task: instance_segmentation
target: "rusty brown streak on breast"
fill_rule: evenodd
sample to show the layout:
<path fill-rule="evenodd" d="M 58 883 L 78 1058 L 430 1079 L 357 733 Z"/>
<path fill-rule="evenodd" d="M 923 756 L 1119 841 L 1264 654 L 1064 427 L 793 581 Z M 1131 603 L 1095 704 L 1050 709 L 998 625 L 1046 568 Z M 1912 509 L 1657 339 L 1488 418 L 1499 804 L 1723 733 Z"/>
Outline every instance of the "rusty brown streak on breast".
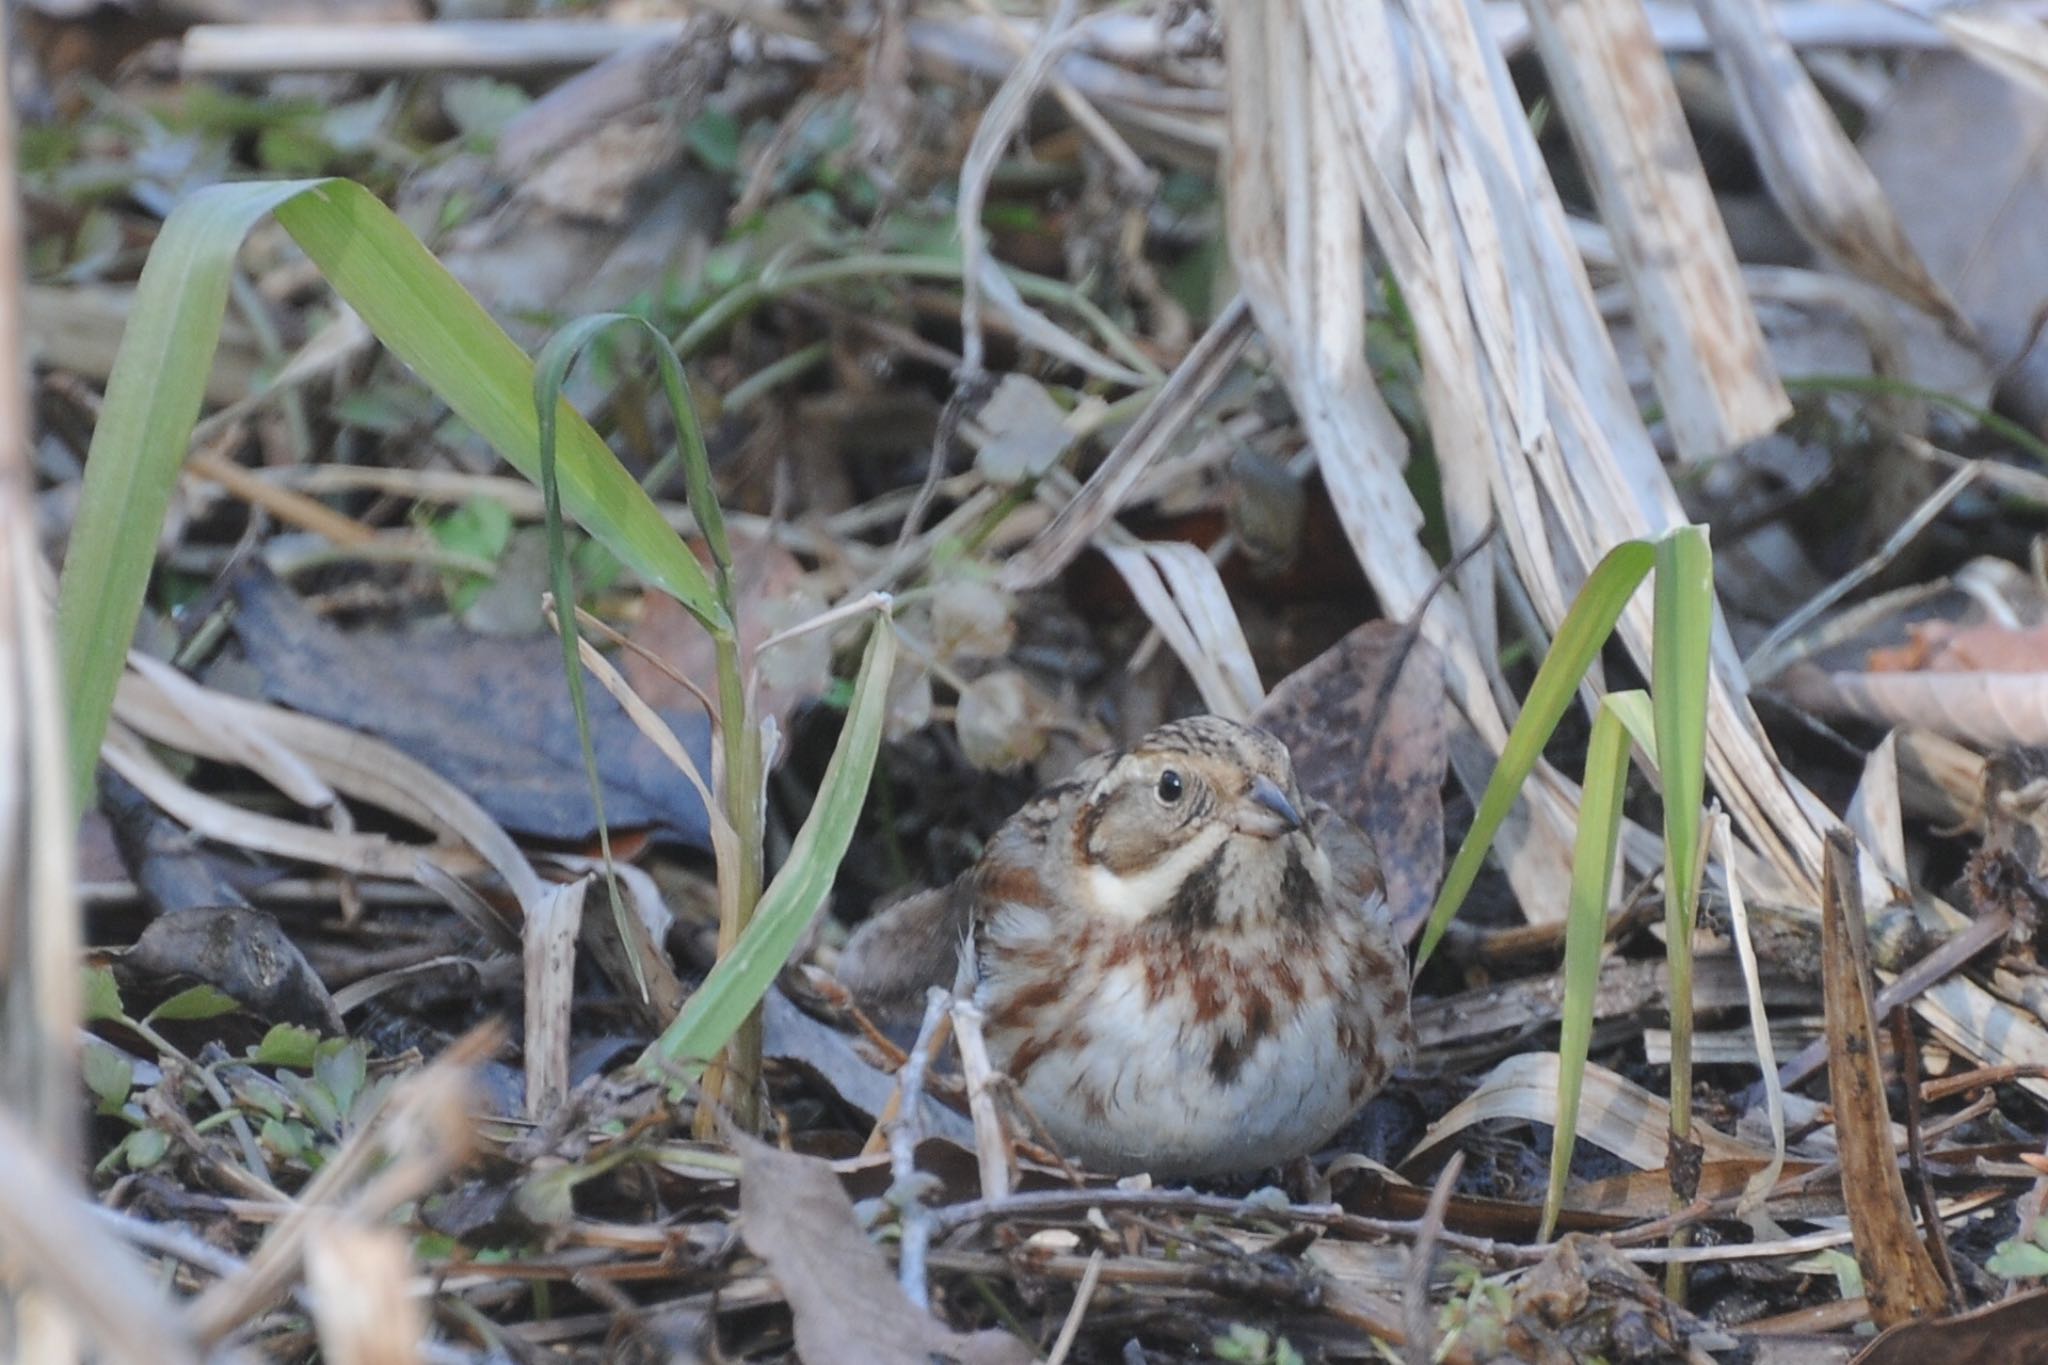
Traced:
<path fill-rule="evenodd" d="M 1037 907 L 1045 906 L 1049 898 L 1042 880 L 1036 870 L 1026 865 L 1005 860 L 996 862 L 980 870 L 979 889 L 986 900 L 997 903 L 1006 903 Z"/>

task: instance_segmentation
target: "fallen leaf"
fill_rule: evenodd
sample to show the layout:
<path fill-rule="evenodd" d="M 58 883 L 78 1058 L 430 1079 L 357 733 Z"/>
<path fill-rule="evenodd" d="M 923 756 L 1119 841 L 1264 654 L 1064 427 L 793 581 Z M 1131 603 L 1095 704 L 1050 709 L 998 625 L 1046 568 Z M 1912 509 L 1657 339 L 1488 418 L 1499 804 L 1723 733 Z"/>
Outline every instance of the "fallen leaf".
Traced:
<path fill-rule="evenodd" d="M 248 571 L 234 579 L 236 633 L 270 700 L 389 741 L 468 793 L 505 828 L 545 838 L 580 841 L 595 832 L 595 819 L 557 640 L 546 635 L 515 639 L 479 636 L 444 626 L 342 631 L 317 618 L 268 572 Z M 623 711 L 601 688 L 589 687 L 591 734 L 604 787 L 605 814 L 614 828 L 656 827 L 697 848 L 709 848 L 706 814 L 694 788 L 643 739 Z M 687 712 L 667 711 L 664 717 L 706 773 L 709 769 L 709 721 L 694 704 Z"/>
<path fill-rule="evenodd" d="M 237 905 L 185 909 L 159 916 L 146 927 L 134 945 L 117 959 L 120 975 L 127 980 L 173 981 L 190 979 L 219 989 L 260 1020 L 303 1024 L 332 1036 L 345 1034 L 344 1024 L 327 990 L 299 950 L 269 913 Z"/>
<path fill-rule="evenodd" d="M 1940 672 L 2035 673 L 2048 671 L 2048 624 L 2024 627 L 1992 622 L 1964 625 L 1936 621 L 1913 623 L 1907 627 L 1908 643 L 1894 648 L 1877 648 L 1870 651 L 1867 666 L 1871 672 L 1927 671 Z"/>
<path fill-rule="evenodd" d="M 765 638 L 811 619 L 827 608 L 825 597 L 789 550 L 763 538 L 733 537 L 734 576 L 742 666 L 759 668 L 758 695 L 761 716 L 772 717 L 786 735 L 795 709 L 821 695 L 831 681 L 831 632 L 823 630 L 802 634 L 757 657 L 756 651 Z M 663 594 L 649 593 L 631 633 L 632 640 L 702 687 L 716 705 L 715 651 L 711 636 L 681 605 Z M 620 668 L 637 693 L 653 707 L 702 715 L 702 703 L 657 666 L 630 650 L 620 657 Z"/>
<path fill-rule="evenodd" d="M 1276 686 L 1252 719 L 1288 745 L 1302 790 L 1347 816 L 1371 836 L 1381 860 L 1391 912 L 1404 934 L 1426 916 L 1441 880 L 1444 855 L 1442 788 L 1447 764 L 1448 718 L 1440 658 L 1428 643 L 1417 638 L 1404 659 L 1397 659 L 1404 631 L 1397 622 L 1377 621 L 1362 625 Z M 1399 666 L 1399 679 L 1390 690 L 1385 686 L 1389 669 Z"/>
<path fill-rule="evenodd" d="M 2048 349 L 2037 341 L 2037 316 L 2048 297 L 2048 240 L 2036 229 L 2048 207 L 2048 181 L 2039 174 L 2039 159 L 2048 139 L 2048 103 L 1967 56 L 1936 52 L 1911 62 L 1862 137 L 1860 147 L 1926 268 L 1977 328 L 1991 362 L 2000 369 L 2000 393 L 2037 429 L 2048 416 Z"/>
<path fill-rule="evenodd" d="M 829 1163 L 784 1152 L 736 1133 L 733 1142 L 741 1157 L 741 1235 L 781 1287 L 793 1313 L 797 1353 L 806 1365 L 925 1365 L 934 1360 L 951 1360 L 966 1365 L 1031 1365 L 1036 1356 L 1024 1342 L 1005 1332 L 990 1330 L 960 1335 L 907 1301 L 882 1251 L 859 1227 L 851 1201 Z"/>
<path fill-rule="evenodd" d="M 1074 436 L 1065 423 L 1065 413 L 1040 384 L 1021 374 L 1006 374 L 977 415 L 977 425 L 988 435 L 976 456 L 976 468 L 993 482 L 1007 486 L 1041 476 L 1073 444 Z"/>
<path fill-rule="evenodd" d="M 1672 1359 L 1684 1357 L 1687 1321 L 1647 1275 L 1605 1242 L 1579 1232 L 1562 1236 L 1546 1257 L 1516 1286 L 1512 1319 L 1506 1329 L 1507 1344 L 1515 1359 L 1627 1360 Z"/>
<path fill-rule="evenodd" d="M 1903 1323 L 1883 1333 L 1851 1361 L 1849 1365 L 2009 1365 L 2048 1358 L 2048 1290 L 2038 1289 L 1975 1311 L 1939 1321 Z"/>

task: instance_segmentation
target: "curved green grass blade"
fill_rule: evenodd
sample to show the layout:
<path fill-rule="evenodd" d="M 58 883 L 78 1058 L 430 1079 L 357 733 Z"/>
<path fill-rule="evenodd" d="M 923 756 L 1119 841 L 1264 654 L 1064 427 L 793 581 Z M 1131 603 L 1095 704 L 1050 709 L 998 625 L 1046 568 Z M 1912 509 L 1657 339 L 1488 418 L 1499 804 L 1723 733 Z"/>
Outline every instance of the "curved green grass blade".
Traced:
<path fill-rule="evenodd" d="M 1596 714 L 1587 752 L 1567 916 L 1557 1109 L 1549 1173 L 1539 1241 L 1547 1241 L 1554 1231 L 1570 1166 L 1592 1028 L 1602 946 L 1627 779 L 1631 737 L 1614 702 L 1624 697 L 1642 698 L 1640 691 L 1605 698 Z"/>
<path fill-rule="evenodd" d="M 627 909 L 618 884 L 603 801 L 603 784 L 591 734 L 575 607 L 576 599 L 566 543 L 558 460 L 559 417 L 565 406 L 561 392 L 571 368 L 584 351 L 605 332 L 621 325 L 638 326 L 653 336 L 665 376 L 673 370 L 676 382 L 669 392 L 678 409 L 678 423 L 695 433 L 696 423 L 681 378 L 680 368 L 662 335 L 643 319 L 623 314 L 604 314 L 581 318 L 567 325 L 549 340 L 536 364 L 532 384 L 532 401 L 537 423 L 539 482 L 543 494 L 544 522 L 551 591 L 556 604 L 557 631 L 579 744 L 593 805 L 610 904 L 623 943 L 631 945 L 637 938 L 626 930 Z M 646 999 L 646 973 L 637 953 L 630 958 L 637 988 Z M 728 578 L 721 565 L 718 599 L 729 603 Z M 716 522 L 722 543 L 722 519 Z M 701 435 L 694 448 L 701 455 Z"/>
<path fill-rule="evenodd" d="M 531 399 L 532 367 L 526 355 L 394 214 L 362 187 L 342 180 L 214 185 L 187 198 L 168 218 L 143 273 L 90 451 L 78 520 L 60 591 L 59 630 L 65 680 L 71 696 L 71 757 L 78 802 L 89 799 L 91 775 L 125 652 L 133 636 L 169 495 L 200 407 L 203 382 L 218 340 L 235 253 L 244 235 L 267 214 L 274 214 L 376 335 L 446 403 L 530 479 L 538 476 L 538 423 Z M 704 570 L 587 423 L 565 406 L 559 414 L 562 500 L 569 513 L 635 573 L 673 595 L 701 617 L 724 618 Z"/>
<path fill-rule="evenodd" d="M 812 810 L 795 839 L 788 860 L 764 892 L 749 925 L 664 1032 L 640 1058 L 640 1067 L 650 1077 L 670 1082 L 695 1078 L 737 1031 L 759 1003 L 822 904 L 853 836 L 879 748 L 896 648 L 893 628 L 884 614 L 872 628 L 846 720 Z"/>
<path fill-rule="evenodd" d="M 195 423 L 222 327 L 235 249 L 253 226 L 278 205 L 310 187 L 307 181 L 222 187 L 190 196 L 166 222 L 144 266 L 89 449 L 76 520 L 60 582 L 58 624 L 62 675 L 68 694 L 73 800 L 81 808 L 90 800 L 94 766 L 127 650 L 133 637 L 169 499 Z"/>
<path fill-rule="evenodd" d="M 1468 894 L 1496 834 L 1567 706 L 1633 593 L 1650 570 L 1656 554 L 1650 543 L 1629 540 L 1611 550 L 1593 570 L 1560 626 L 1479 803 L 1472 826 L 1447 874 L 1418 946 L 1416 971 L 1425 963 Z"/>

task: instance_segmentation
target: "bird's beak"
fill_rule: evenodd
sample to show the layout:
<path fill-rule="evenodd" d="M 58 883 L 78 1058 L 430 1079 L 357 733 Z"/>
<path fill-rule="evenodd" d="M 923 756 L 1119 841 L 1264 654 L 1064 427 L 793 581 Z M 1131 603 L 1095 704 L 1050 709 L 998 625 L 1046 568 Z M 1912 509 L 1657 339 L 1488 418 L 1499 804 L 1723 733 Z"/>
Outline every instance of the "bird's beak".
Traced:
<path fill-rule="evenodd" d="M 1266 838 L 1273 838 L 1302 829 L 1303 822 L 1296 808 L 1279 785 L 1262 774 L 1255 779 L 1247 802 L 1242 806 L 1235 826 L 1240 832 Z"/>

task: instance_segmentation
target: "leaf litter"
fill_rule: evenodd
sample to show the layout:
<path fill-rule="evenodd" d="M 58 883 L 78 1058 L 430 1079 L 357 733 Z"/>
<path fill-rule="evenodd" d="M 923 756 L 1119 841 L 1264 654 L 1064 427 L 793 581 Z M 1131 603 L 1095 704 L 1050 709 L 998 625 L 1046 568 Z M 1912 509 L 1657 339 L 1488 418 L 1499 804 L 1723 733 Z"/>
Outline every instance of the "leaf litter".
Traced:
<path fill-rule="evenodd" d="M 1666 169 L 1665 203 L 1616 204 L 1586 258 L 1639 290 L 1610 384 L 1537 142 L 1460 115 L 1480 67 L 1455 16 L 1420 3 L 1375 18 L 1315 5 L 1258 27 L 1194 6 L 967 15 L 916 5 L 683 16 L 656 2 L 488 29 L 518 61 L 461 46 L 487 32 L 385 6 L 349 38 L 264 13 L 131 15 L 34 4 L 36 77 L 54 99 L 24 140 L 46 531 L 68 527 L 92 390 L 110 372 L 137 255 L 179 188 L 233 174 L 350 173 L 389 197 L 527 343 L 578 309 L 632 307 L 681 340 L 735 536 L 743 644 L 773 736 L 766 861 L 778 864 L 816 791 L 849 697 L 849 637 L 825 629 L 762 642 L 872 591 L 889 591 L 903 647 L 878 775 L 832 902 L 763 999 L 769 1138 L 688 1136 L 700 1096 L 632 1066 L 717 955 L 705 803 L 610 696 L 591 698 L 605 810 L 636 914 L 580 911 L 596 830 L 555 641 L 540 633 L 537 500 L 398 366 L 335 339 L 324 289 L 276 233 L 252 246 L 209 401 L 231 406 L 161 547 L 143 663 L 124 681 L 101 798 L 128 815 L 124 880 L 95 892 L 83 1076 L 96 1203 L 26 1199 L 39 1166 L 9 1131 L 8 1244 L 121 1243 L 99 1288 L 54 1251 L 45 1288 L 113 1352 L 155 1323 L 161 1358 L 449 1358 L 1160 1359 L 1848 1359 L 1854 1324 L 1974 1307 L 1952 1327 L 1897 1326 L 1862 1358 L 1962 1361 L 2032 1330 L 2041 1261 L 2043 1006 L 2032 939 L 2041 896 L 2038 529 L 2037 445 L 1883 383 L 1910 339 L 1832 277 L 1742 274 L 1756 301 L 1867 350 L 1882 402 L 1816 383 L 1788 428 L 1834 476 L 1801 483 L 1711 449 L 1780 410 L 1732 274 L 1657 246 L 1676 206 L 1734 201 L 1715 169 Z M 1624 885 L 1599 996 L 1565 1240 L 1533 1242 L 1558 1081 L 1555 909 L 1574 793 L 1544 776 L 1473 912 L 1420 982 L 1421 1057 L 1313 1166 L 1184 1190 L 1109 1185 L 1066 1166 L 976 1054 L 972 1012 L 932 1010 L 922 1044 L 859 1017 L 830 971 L 847 928 L 893 898 L 948 882 L 1035 785 L 1172 714 L 1250 714 L 1289 742 L 1302 782 L 1375 836 L 1400 922 L 1419 924 L 1557 609 L 1607 539 L 1677 513 L 1715 523 L 1727 604 L 1773 600 L 1741 573 L 1831 582 L 1930 491 L 1914 441 L 2009 471 L 1940 499 L 1789 646 L 1758 725 L 1740 672 L 1718 665 L 1713 784 L 1732 805 L 1763 1000 L 1779 1025 L 1829 1019 L 1832 1088 L 1795 1058 L 1784 1165 L 1757 1218 L 1748 1183 L 1771 1162 L 1724 891 L 1705 897 L 1698 1006 L 1732 1041 L 1700 1070 L 1697 1191 L 1670 1205 L 1662 948 Z M 1952 53 L 1856 77 L 1895 95 L 1861 139 L 1883 197 L 1817 228 L 1792 155 L 1763 161 L 1789 219 L 1875 284 L 1969 314 L 2024 421 L 2030 256 L 1986 248 L 2016 214 L 1959 227 L 1921 173 L 1990 176 L 2008 208 L 2040 190 L 2020 120 L 1974 163 L 1940 98 L 2022 99 L 2021 86 Z M 624 636 L 623 675 L 708 775 L 714 768 L 713 653 L 675 603 L 585 553 L 581 604 Z M 631 355 L 599 349 L 569 392 L 658 499 L 674 497 L 666 419 Z M 1830 112 L 1798 88 L 1690 108 L 1707 152 Z M 1542 45 L 1596 183 L 1621 145 L 1580 83 L 1603 55 L 1563 32 Z M 1762 54 L 1850 78 L 1779 6 L 1720 54 L 1735 80 Z M 1430 52 L 1420 106 L 1383 104 L 1359 63 Z M 1728 293 L 1730 317 L 1668 312 L 1669 270 Z M 1886 874 L 1852 879 L 1831 840 L 1840 805 Z M 1433 601 L 1433 575 L 1493 517 L 1505 532 Z M 1830 508 L 1872 442 L 1887 495 Z M 109 1299 L 141 1256 L 168 1266 L 181 1317 L 154 1286 Z M 1836 943 L 1842 922 L 1883 900 L 1866 957 Z M 1654 368 L 1665 427 L 1616 399 Z M 159 40 L 183 51 L 187 71 L 109 57 Z M 1850 141 L 1825 136 L 1831 171 L 1868 189 Z M 1728 632 L 1747 648 L 1782 623 L 1729 609 Z M 1942 1285 L 1920 1247 L 1931 1217 L 1948 1225 Z M 1706 472 L 1673 488 L 1650 436 Z M 1690 1266 L 1683 1304 L 1642 1268 Z M 1812 260 L 1785 228 L 1756 258 Z M 441 37 L 437 72 L 400 78 Z M 1559 378 L 1572 342 L 1589 387 Z"/>

